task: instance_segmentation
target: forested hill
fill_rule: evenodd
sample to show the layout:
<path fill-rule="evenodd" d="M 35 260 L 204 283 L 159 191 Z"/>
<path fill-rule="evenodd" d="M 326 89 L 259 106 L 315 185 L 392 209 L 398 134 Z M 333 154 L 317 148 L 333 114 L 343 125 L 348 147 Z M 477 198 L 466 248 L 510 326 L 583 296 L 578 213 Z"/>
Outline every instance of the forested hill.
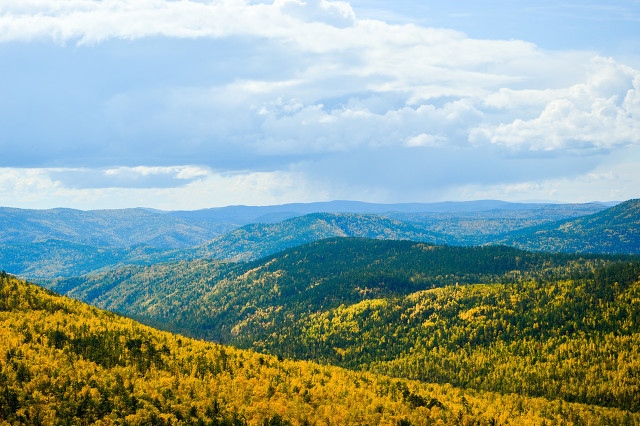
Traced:
<path fill-rule="evenodd" d="M 511 233 L 501 238 L 494 239 L 492 243 L 499 243 L 530 250 L 558 252 L 604 253 L 615 254 L 640 254 L 640 199 L 633 199 L 597 213 L 576 219 L 565 220 L 551 224 L 529 228 Z"/>
<path fill-rule="evenodd" d="M 413 222 L 404 222 L 385 217 L 372 215 L 329 213 L 315 213 L 275 223 L 253 224 L 234 229 L 212 240 L 206 237 L 215 235 L 207 226 L 216 228 L 214 224 L 197 225 L 179 222 L 198 219 L 173 218 L 166 213 L 140 209 L 93 211 L 86 212 L 64 209 L 37 211 L 0 208 L 0 238 L 0 264 L 0 268 L 15 274 L 33 279 L 83 275 L 114 269 L 123 265 L 148 264 L 206 257 L 236 261 L 253 260 L 288 248 L 329 237 L 344 236 L 402 240 L 458 245 L 504 244 L 539 249 L 546 248 L 551 251 L 606 252 L 611 251 L 605 244 L 617 243 L 628 248 L 619 252 L 639 253 L 638 242 L 634 239 L 624 240 L 637 226 L 630 231 L 624 229 L 623 225 L 616 226 L 615 217 L 610 228 L 616 232 L 609 240 L 599 239 L 597 233 L 583 242 L 580 235 L 571 239 L 564 235 L 554 240 L 567 246 L 528 246 L 538 238 L 537 234 L 517 230 L 529 224 L 547 222 L 555 218 L 583 214 L 603 207 L 598 204 L 554 206 L 510 206 L 508 210 L 497 210 L 426 214 L 420 213 L 394 214 Z M 495 234 L 506 231 L 520 233 L 512 242 L 507 234 L 498 238 Z M 187 244 L 200 243 L 207 238 L 207 243 L 185 248 Z"/>
<path fill-rule="evenodd" d="M 89 302 L 196 336 L 286 357 L 302 358 L 341 366 L 474 389 L 549 398 L 640 411 L 640 384 L 635 380 L 640 370 L 640 268 L 637 257 L 533 253 L 507 247 L 446 247 L 406 241 L 384 241 L 337 237 L 298 247 L 249 263 L 228 263 L 203 260 L 126 268 L 98 276 L 54 281 L 54 288 Z"/>
<path fill-rule="evenodd" d="M 358 373 L 302 361 L 291 361 L 172 335 L 59 296 L 0 272 L 0 423 L 13 424 L 252 425 L 351 424 L 553 424 L 638 424 L 640 415 L 623 410 L 514 395 L 504 395 L 488 392 L 467 392 L 453 387 L 391 378 L 370 373 Z"/>
<path fill-rule="evenodd" d="M 400 221 L 373 215 L 322 213 L 314 213 L 271 224 L 250 224 L 229 232 L 211 242 L 187 251 L 190 257 L 209 257 L 236 261 L 241 260 L 254 260 L 286 249 L 315 241 L 333 237 L 357 237 L 392 240 L 404 240 L 421 241 L 433 243 L 444 242 L 445 238 L 437 234 Z"/>
<path fill-rule="evenodd" d="M 533 253 L 503 246 L 485 247 L 434 246 L 422 243 L 351 238 L 335 238 L 299 246 L 253 262 L 241 264 L 202 260 L 125 268 L 98 275 L 54 280 L 48 284 L 53 289 L 102 308 L 151 319 L 203 338 L 238 342 L 253 338 L 256 333 L 270 333 L 277 330 L 284 318 L 296 317 L 369 299 L 397 297 L 428 289 L 446 286 L 546 278 L 590 270 L 614 262 L 616 258 L 608 256 L 585 256 Z"/>
<path fill-rule="evenodd" d="M 170 249 L 191 247 L 209 241 L 229 229 L 229 225 L 173 217 L 145 209 L 122 209 L 85 211 L 72 209 L 64 209 L 32 210 L 1 207 L 0 212 L 0 240 L 3 244 L 18 243 L 24 244 L 52 240 L 57 240 L 79 244 L 100 247 L 128 247 L 142 244 L 157 248 Z"/>
<path fill-rule="evenodd" d="M 146 265 L 163 262 L 203 258 L 242 260 L 251 260 L 295 246 L 335 236 L 354 236 L 384 239 L 401 239 L 434 242 L 442 240 L 438 235 L 409 224 L 382 217 L 365 215 L 317 213 L 272 224 L 258 224 L 246 225 L 230 232 L 206 244 L 187 249 L 169 250 L 140 245 L 129 247 L 98 247 L 61 240 L 51 240 L 36 242 L 10 242 L 0 243 L 0 268 L 15 274 L 33 279 L 43 279 L 100 273 L 126 265 Z"/>
<path fill-rule="evenodd" d="M 145 265 L 174 260 L 181 258 L 181 251 L 165 250 L 142 245 L 131 247 L 97 247 L 59 240 L 48 240 L 40 242 L 0 244 L 0 268 L 14 274 L 33 279 L 42 279 L 69 276 L 75 276 L 111 270 L 121 266 L 141 264 Z"/>

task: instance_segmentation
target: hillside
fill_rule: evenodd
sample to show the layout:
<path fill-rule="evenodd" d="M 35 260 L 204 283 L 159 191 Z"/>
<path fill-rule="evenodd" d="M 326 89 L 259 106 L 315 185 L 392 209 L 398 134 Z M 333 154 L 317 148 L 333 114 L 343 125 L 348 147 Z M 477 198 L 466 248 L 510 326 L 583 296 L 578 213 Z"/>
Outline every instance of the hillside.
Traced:
<path fill-rule="evenodd" d="M 504 235 L 525 228 L 547 224 L 561 220 L 575 218 L 593 214 L 608 208 L 604 205 L 599 203 L 589 203 L 585 204 L 562 204 L 522 205 L 517 208 L 513 204 L 490 210 L 471 211 L 411 213 L 393 212 L 384 215 L 397 220 L 406 222 L 418 227 L 443 236 L 447 244 L 464 245 L 478 245 L 490 242 L 498 235 Z"/>
<path fill-rule="evenodd" d="M 584 256 L 531 253 L 507 247 L 450 247 L 411 242 L 349 238 L 334 238 L 297 247 L 248 263 L 229 263 L 205 259 L 147 266 L 133 266 L 91 276 L 55 279 L 47 284 L 50 288 L 98 307 L 170 323 L 209 339 L 240 340 L 253 337 L 256 332 L 269 333 L 279 327 L 272 316 L 307 314 L 369 299 L 407 295 L 417 291 L 450 285 L 459 285 L 536 277 L 540 278 L 582 270 L 588 270 L 611 263 L 615 258 L 604 256 Z"/>
<path fill-rule="evenodd" d="M 248 264 L 223 263 L 203 260 L 123 269 L 98 276 L 54 281 L 53 288 L 101 307 L 123 312 L 186 334 L 287 357 L 312 360 L 364 371 L 372 371 L 429 382 L 450 383 L 466 388 L 553 398 L 640 411 L 637 401 L 640 385 L 634 380 L 640 357 L 640 265 L 626 262 L 639 258 L 532 253 L 505 247 L 443 247 L 405 241 L 384 241 L 336 238 L 297 247 Z"/>
<path fill-rule="evenodd" d="M 10 208 L 0 208 L 0 240 L 4 243 L 29 243 L 46 241 L 51 239 L 99 247 L 128 247 L 142 244 L 157 248 L 171 249 L 191 247 L 209 241 L 229 229 L 227 225 L 176 218 L 162 213 L 143 209 L 98 210 L 86 211 L 70 209 L 33 210 Z"/>
<path fill-rule="evenodd" d="M 543 424 L 547 423 L 586 424 L 604 423 L 631 424 L 640 422 L 640 415 L 616 409 L 487 392 L 466 392 L 455 388 L 344 370 L 302 361 L 291 361 L 172 335 L 59 296 L 0 273 L 0 386 L 0 420 L 9 424 L 181 424 L 241 425 L 364 424 Z"/>
<path fill-rule="evenodd" d="M 253 260 L 295 246 L 335 236 L 349 236 L 382 239 L 401 239 L 452 245 L 477 245 L 495 242 L 497 233 L 517 230 L 532 224 L 546 223 L 561 217 L 573 217 L 603 208 L 602 204 L 568 205 L 522 205 L 488 201 L 468 203 L 442 203 L 433 206 L 417 205 L 369 205 L 365 203 L 327 203 L 300 205 L 302 210 L 325 207 L 379 210 L 397 206 L 410 212 L 387 213 L 412 222 L 405 222 L 382 216 L 341 213 L 315 213 L 280 221 L 289 214 L 277 211 L 282 206 L 266 206 L 255 211 L 266 213 L 258 218 L 268 223 L 250 224 L 232 230 L 211 240 L 218 230 L 229 229 L 231 225 L 207 224 L 197 211 L 185 219 L 171 217 L 170 213 L 140 209 L 93 211 L 61 209 L 37 211 L 0 208 L 0 234 L 6 237 L 0 245 L 0 267 L 14 274 L 32 279 L 74 276 L 110 270 L 125 265 L 146 264 L 206 257 L 238 261 Z M 460 209 L 456 212 L 410 213 L 412 209 Z M 226 214 L 249 214 L 253 209 L 239 206 L 237 213 L 235 208 L 221 209 Z M 498 210 L 476 210 L 497 206 Z M 192 247 L 184 246 L 198 242 Z"/>
<path fill-rule="evenodd" d="M 547 225 L 539 226 L 518 231 L 492 240 L 493 243 L 504 244 L 529 250 L 560 252 L 602 253 L 615 254 L 640 254 L 640 200 L 636 199 L 627 201 L 595 214 L 575 219 L 566 220 Z"/>
<path fill-rule="evenodd" d="M 447 287 L 394 298 L 381 298 L 325 310 L 321 313 L 294 317 L 279 328 L 278 333 L 256 335 L 246 346 L 283 356 L 314 360 L 353 369 L 370 371 L 431 382 L 448 383 L 465 388 L 555 398 L 603 406 L 612 406 L 640 412 L 640 384 L 637 379 L 640 372 L 640 263 L 616 265 L 574 279 L 514 282 Z"/>
<path fill-rule="evenodd" d="M 165 250 L 146 246 L 124 247 L 97 247 L 64 241 L 56 240 L 48 240 L 43 242 L 27 243 L 10 243 L 0 244 L 0 268 L 20 276 L 36 279 L 83 275 L 91 273 L 97 273 L 126 265 L 149 264 L 179 259 L 183 256 L 181 252 L 172 250 Z"/>
<path fill-rule="evenodd" d="M 433 243 L 443 241 L 443 237 L 412 225 L 391 219 L 373 215 L 314 213 L 271 224 L 255 224 L 247 225 L 231 231 L 206 244 L 187 251 L 189 258 L 202 257 L 208 257 L 235 261 L 256 259 L 279 252 L 288 248 L 332 237 L 356 237 L 391 240 L 404 240 L 421 241 Z"/>
<path fill-rule="evenodd" d="M 256 224 L 246 225 L 229 232 L 206 244 L 183 250 L 166 250 L 140 245 L 132 247 L 97 247 L 58 240 L 51 240 L 33 243 L 10 243 L 0 244 L 0 267 L 17 275 L 35 279 L 77 276 L 111 270 L 126 265 L 146 265 L 155 263 L 203 258 L 209 258 L 242 261 L 255 259 L 278 252 L 287 248 L 335 236 L 355 236 L 382 239 L 401 239 L 434 242 L 443 239 L 427 231 L 399 221 L 372 215 L 336 214 L 317 213 L 272 224 Z"/>

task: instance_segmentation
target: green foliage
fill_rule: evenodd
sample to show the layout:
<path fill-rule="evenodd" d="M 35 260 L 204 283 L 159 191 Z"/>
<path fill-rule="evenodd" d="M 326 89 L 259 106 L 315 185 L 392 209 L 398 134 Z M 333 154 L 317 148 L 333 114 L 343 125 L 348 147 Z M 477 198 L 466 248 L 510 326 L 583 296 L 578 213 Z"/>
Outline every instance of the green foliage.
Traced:
<path fill-rule="evenodd" d="M 587 270 L 613 262 L 616 258 L 604 256 L 580 256 L 532 253 L 505 247 L 459 247 L 437 246 L 414 242 L 338 238 L 313 243 L 284 251 L 275 256 L 244 264 L 223 263 L 203 260 L 126 268 L 100 275 L 56 280 L 48 284 L 53 289 L 99 307 L 163 323 L 171 329 L 209 340 L 221 340 L 248 347 L 257 336 L 269 335 L 298 317 L 371 299 L 397 297 L 423 290 L 458 284 L 488 283 L 495 281 L 512 281 L 535 277 L 541 279 L 570 271 Z"/>
<path fill-rule="evenodd" d="M 180 256 L 171 251 L 145 246 L 140 246 L 125 248 L 110 247 L 102 248 L 59 240 L 48 240 L 43 242 L 27 243 L 6 243 L 0 245 L 0 265 L 13 273 L 31 277 L 33 279 L 80 275 L 91 273 L 96 273 L 126 265 L 135 264 L 151 264 L 180 258 Z"/>
<path fill-rule="evenodd" d="M 238 261 L 255 260 L 281 251 L 293 247 L 333 237 L 354 237 L 391 240 L 408 240 L 434 243 L 439 242 L 444 242 L 444 237 L 435 233 L 420 228 L 413 225 L 384 217 L 372 215 L 346 214 L 314 213 L 271 224 L 250 224 L 229 232 L 208 243 L 191 250 L 190 257 L 210 257 Z"/>
<path fill-rule="evenodd" d="M 503 236 L 521 229 L 550 223 L 566 219 L 570 219 L 597 213 L 605 209 L 604 205 L 596 203 L 589 203 L 585 204 L 564 204 L 522 205 L 517 208 L 493 208 L 488 210 L 420 213 L 390 213 L 384 215 L 395 219 L 410 223 L 418 227 L 444 236 L 446 244 L 465 245 L 478 245 L 485 244 L 494 240 L 496 236 Z"/>
<path fill-rule="evenodd" d="M 121 209 L 84 211 L 64 208 L 41 210 L 6 208 L 0 208 L 0 241 L 7 243 L 34 243 L 54 239 L 79 244 L 100 247 L 129 247 L 143 244 L 151 247 L 167 249 L 185 248 L 204 243 L 228 230 L 230 226 L 174 217 L 163 212 L 153 211 L 146 209 Z"/>
<path fill-rule="evenodd" d="M 398 214 L 394 216 L 414 221 L 410 223 L 372 215 L 316 213 L 270 224 L 251 224 L 231 231 L 205 244 L 187 248 L 189 237 L 180 243 L 179 233 L 190 231 L 187 223 L 155 223 L 170 217 L 139 210 L 84 212 L 62 210 L 42 211 L 27 211 L 35 219 L 11 217 L 5 220 L 4 244 L 0 245 L 0 265 L 12 272 L 32 279 L 91 274 L 114 269 L 124 265 L 148 264 L 201 258 L 205 257 L 239 261 L 253 260 L 299 245 L 332 237 L 360 237 L 461 245 L 482 244 L 503 244 L 522 248 L 557 252 L 638 253 L 640 216 L 636 199 L 580 219 L 554 223 L 540 227 L 521 229 L 527 225 L 548 222 L 555 218 L 570 217 L 595 211 L 603 206 L 547 206 L 525 210 L 444 214 Z M 139 241 L 146 243 L 128 247 L 97 247 L 106 244 L 120 245 L 126 241 Z M 16 209 L 0 209 L 0 220 L 6 214 Z M 157 243 L 161 240 L 176 240 L 171 244 Z M 181 247 L 174 250 L 149 247 Z M 74 217 L 79 223 L 67 223 Z M 129 240 L 125 231 L 132 233 Z"/>

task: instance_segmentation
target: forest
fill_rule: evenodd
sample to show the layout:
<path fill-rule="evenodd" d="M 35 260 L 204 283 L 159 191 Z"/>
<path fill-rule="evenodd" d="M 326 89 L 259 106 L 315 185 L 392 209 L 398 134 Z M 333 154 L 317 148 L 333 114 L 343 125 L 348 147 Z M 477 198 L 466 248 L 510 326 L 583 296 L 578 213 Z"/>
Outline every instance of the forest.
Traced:
<path fill-rule="evenodd" d="M 640 311 L 640 259 L 632 256 L 580 255 L 536 253 L 505 247 L 452 247 L 400 241 L 335 238 L 297 247 L 251 263 L 230 263 L 205 260 L 125 268 L 98 276 L 57 280 L 49 284 L 56 290 L 104 308 L 118 311 L 167 330 L 279 356 L 433 383 L 450 384 L 460 388 L 541 397 L 640 411 L 640 388 L 635 377 L 640 373 L 638 330 Z"/>
<path fill-rule="evenodd" d="M 464 424 L 492 425 L 497 424 L 639 424 L 640 414 L 631 411 L 514 394 L 460 389 L 450 385 L 442 385 L 396 378 L 370 372 L 357 372 L 306 361 L 296 361 L 188 338 L 156 330 L 119 316 L 58 295 L 41 287 L 21 281 L 3 272 L 0 277 L 0 418 L 6 424 L 117 424 L 272 425 L 387 424 L 391 425 Z"/>
<path fill-rule="evenodd" d="M 33 285 L 4 272 L 0 274 L 0 419 L 7 424 L 448 424 L 640 424 L 640 255 L 536 252 L 505 246 L 449 246 L 400 238 L 430 239 L 433 235 L 417 226 L 372 216 L 313 214 L 270 225 L 248 224 L 197 248 L 169 250 L 144 246 L 98 248 L 70 241 L 18 242 L 1 250 L 6 258 L 40 248 L 36 261 L 23 265 L 43 276 L 56 276 L 56 271 L 87 270 L 87 275 L 39 280 Z M 586 245 L 599 228 L 612 230 L 600 239 L 604 248 L 609 240 L 635 245 L 634 226 L 625 231 L 611 223 L 636 223 L 635 200 L 583 218 L 566 220 L 560 232 L 550 223 L 534 231 L 571 244 L 571 235 L 584 235 Z M 230 261 L 214 257 L 232 256 L 247 261 Z M 355 234 L 376 238 L 344 237 Z"/>

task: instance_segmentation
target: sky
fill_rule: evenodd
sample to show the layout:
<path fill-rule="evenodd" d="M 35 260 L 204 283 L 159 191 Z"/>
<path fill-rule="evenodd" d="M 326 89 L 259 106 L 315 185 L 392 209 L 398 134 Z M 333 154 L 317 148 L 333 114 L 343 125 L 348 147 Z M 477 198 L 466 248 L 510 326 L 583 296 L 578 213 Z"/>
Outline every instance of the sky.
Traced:
<path fill-rule="evenodd" d="M 640 196 L 640 0 L 510 1 L 350 0 L 1 0 L 0 5 L 0 206 L 27 208 L 67 207 L 85 209 L 150 207 L 167 210 L 189 210 L 238 204 L 261 205 L 342 199 L 386 203 L 486 199 L 571 202 L 620 201 Z"/>

